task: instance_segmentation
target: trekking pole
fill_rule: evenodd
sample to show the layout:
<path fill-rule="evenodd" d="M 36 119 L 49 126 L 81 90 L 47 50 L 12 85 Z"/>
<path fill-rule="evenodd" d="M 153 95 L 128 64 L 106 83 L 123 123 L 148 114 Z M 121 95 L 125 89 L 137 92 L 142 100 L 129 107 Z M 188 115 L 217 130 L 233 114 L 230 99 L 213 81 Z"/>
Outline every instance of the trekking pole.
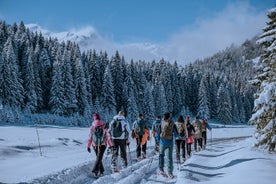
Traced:
<path fill-rule="evenodd" d="M 127 145 L 128 147 L 130 160 L 131 168 L 132 173 L 134 170 L 132 164 L 132 159 L 129 145 Z"/>

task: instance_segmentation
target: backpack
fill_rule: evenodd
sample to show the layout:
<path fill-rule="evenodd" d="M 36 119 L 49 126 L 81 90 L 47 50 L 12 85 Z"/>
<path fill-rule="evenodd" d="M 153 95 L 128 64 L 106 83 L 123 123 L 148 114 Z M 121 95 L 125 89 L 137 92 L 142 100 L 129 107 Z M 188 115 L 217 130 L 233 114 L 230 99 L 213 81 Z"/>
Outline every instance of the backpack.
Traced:
<path fill-rule="evenodd" d="M 160 138 L 168 140 L 171 140 L 173 138 L 173 134 L 174 124 L 173 122 L 169 120 L 170 121 L 162 121 L 161 127 L 161 131 Z"/>
<path fill-rule="evenodd" d="M 110 132 L 112 137 L 119 137 L 123 134 L 122 123 L 121 125 L 121 120 L 117 119 L 114 119 L 112 123 L 111 124 L 111 132 Z"/>
<path fill-rule="evenodd" d="M 104 131 L 102 126 L 96 126 L 93 131 L 92 134 L 92 139 L 95 145 L 98 146 L 102 144 L 104 140 Z"/>
<path fill-rule="evenodd" d="M 143 120 L 137 120 L 135 123 L 135 133 L 140 136 L 144 134 L 144 130 L 145 124 Z"/>
<path fill-rule="evenodd" d="M 187 125 L 188 136 L 189 136 L 193 135 L 195 130 L 194 129 L 193 125 L 189 123 Z"/>
<path fill-rule="evenodd" d="M 185 138 L 185 134 L 183 126 L 184 126 L 184 123 L 177 122 L 174 124 L 176 124 L 178 135 L 179 133 L 179 137 L 184 138 Z"/>
<path fill-rule="evenodd" d="M 202 125 L 200 121 L 198 120 L 197 119 L 194 123 L 194 125 L 193 125 L 195 129 L 195 133 L 198 134 L 202 132 Z"/>

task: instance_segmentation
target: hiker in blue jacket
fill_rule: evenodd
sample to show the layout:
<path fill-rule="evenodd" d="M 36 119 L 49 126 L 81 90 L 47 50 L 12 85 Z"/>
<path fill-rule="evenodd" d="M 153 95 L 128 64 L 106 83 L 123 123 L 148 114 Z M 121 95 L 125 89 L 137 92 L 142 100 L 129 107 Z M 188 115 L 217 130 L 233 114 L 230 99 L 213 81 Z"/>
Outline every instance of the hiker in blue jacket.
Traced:
<path fill-rule="evenodd" d="M 155 142 L 155 147 L 154 151 L 155 149 L 155 154 L 158 154 L 159 152 L 159 142 L 156 137 L 157 137 L 157 132 L 160 130 L 161 126 L 161 116 L 156 116 L 156 118 L 152 125 L 152 134 L 154 138 Z"/>
<path fill-rule="evenodd" d="M 176 126 L 172 120 L 170 118 L 170 114 L 169 112 L 165 112 L 162 119 L 161 124 L 161 130 L 157 132 L 157 139 L 159 142 L 160 147 L 159 156 L 159 174 L 166 177 L 172 178 L 174 177 L 173 172 L 173 151 L 174 141 L 174 137 L 178 137 L 177 127 Z M 166 149 L 168 149 L 168 156 L 167 154 L 168 160 L 168 173 L 167 175 L 165 171 L 164 173 L 164 158 Z"/>

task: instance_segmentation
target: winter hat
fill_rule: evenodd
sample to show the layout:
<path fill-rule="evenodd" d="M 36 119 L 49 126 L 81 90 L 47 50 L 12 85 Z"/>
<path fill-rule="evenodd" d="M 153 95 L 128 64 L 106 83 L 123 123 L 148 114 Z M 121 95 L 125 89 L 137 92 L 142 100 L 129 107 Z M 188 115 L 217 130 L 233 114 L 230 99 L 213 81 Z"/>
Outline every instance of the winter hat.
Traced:
<path fill-rule="evenodd" d="M 100 115 L 98 113 L 94 113 L 93 116 L 94 119 L 96 120 L 100 120 Z"/>

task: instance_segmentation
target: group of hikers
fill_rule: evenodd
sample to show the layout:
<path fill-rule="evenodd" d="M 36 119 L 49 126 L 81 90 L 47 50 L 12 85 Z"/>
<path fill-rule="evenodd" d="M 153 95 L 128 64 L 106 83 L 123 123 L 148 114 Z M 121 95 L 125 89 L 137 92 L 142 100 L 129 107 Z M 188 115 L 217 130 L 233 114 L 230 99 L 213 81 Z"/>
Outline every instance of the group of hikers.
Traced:
<path fill-rule="evenodd" d="M 194 150 L 199 151 L 205 149 L 207 136 L 206 131 L 207 129 L 211 130 L 211 128 L 205 119 L 200 120 L 198 115 L 192 123 L 189 116 L 187 116 L 185 121 L 184 118 L 181 114 L 175 122 L 172 121 L 169 112 L 164 112 L 162 119 L 161 116 L 157 116 L 150 128 L 144 119 L 142 114 L 138 114 L 137 118 L 133 123 L 131 128 L 125 117 L 125 111 L 121 111 L 116 115 L 115 115 L 110 123 L 104 123 L 97 112 L 92 115 L 94 120 L 90 128 L 90 132 L 86 151 L 91 152 L 91 144 L 96 155 L 96 160 L 93 167 L 92 172 L 95 177 L 103 176 L 104 168 L 102 161 L 104 153 L 108 145 L 108 152 L 112 152 L 111 161 L 111 168 L 113 173 L 119 172 L 117 165 L 118 156 L 120 152 L 122 169 L 128 167 L 127 152 L 128 147 L 130 155 L 129 141 L 130 137 L 136 140 L 136 151 L 137 161 L 147 158 L 147 141 L 150 141 L 151 134 L 153 135 L 155 142 L 155 149 L 154 147 L 155 154 L 159 154 L 159 174 L 166 177 L 173 178 L 173 149 L 175 144 L 176 159 L 178 163 L 182 163 L 191 156 L 192 143 L 194 146 Z M 164 170 L 164 159 L 166 150 L 168 150 L 168 162 L 167 167 L 168 175 Z"/>

